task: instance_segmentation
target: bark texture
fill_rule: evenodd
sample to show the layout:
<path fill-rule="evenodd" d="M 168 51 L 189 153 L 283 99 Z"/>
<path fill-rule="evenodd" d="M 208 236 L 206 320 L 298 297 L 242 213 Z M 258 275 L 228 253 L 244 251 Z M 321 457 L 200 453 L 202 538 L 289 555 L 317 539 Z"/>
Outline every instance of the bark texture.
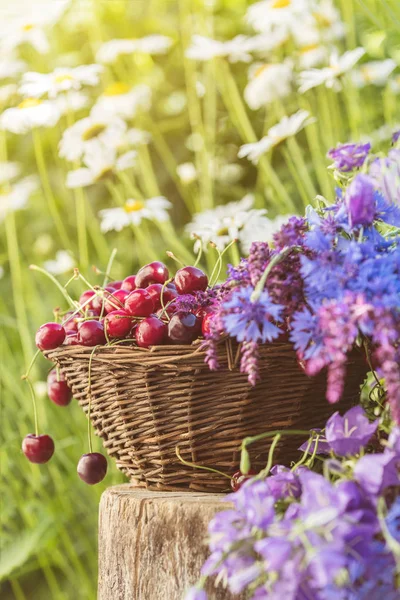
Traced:
<path fill-rule="evenodd" d="M 103 494 L 100 505 L 99 528 L 99 569 L 98 600 L 182 600 L 187 589 L 197 581 L 203 563 L 207 556 L 207 548 L 204 542 L 207 532 L 207 525 L 216 512 L 230 505 L 221 501 L 222 495 L 216 494 L 168 492 L 153 492 L 136 488 L 130 484 L 110 488 Z M 211 585 L 207 589 L 210 600 L 244 600 L 244 597 L 230 595 L 220 585 L 217 589 Z"/>

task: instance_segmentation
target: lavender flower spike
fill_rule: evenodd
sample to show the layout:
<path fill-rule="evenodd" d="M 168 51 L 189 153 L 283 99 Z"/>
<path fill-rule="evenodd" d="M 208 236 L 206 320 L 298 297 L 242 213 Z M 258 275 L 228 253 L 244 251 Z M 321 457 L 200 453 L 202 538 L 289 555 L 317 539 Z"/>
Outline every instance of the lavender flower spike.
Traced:
<path fill-rule="evenodd" d="M 333 451 L 340 456 L 353 455 L 358 453 L 369 441 L 375 432 L 378 426 L 378 420 L 372 423 L 370 423 L 361 406 L 356 406 L 347 411 L 343 417 L 337 412 L 331 416 L 326 425 L 326 440 Z"/>
<path fill-rule="evenodd" d="M 327 155 L 330 158 L 334 161 L 333 165 L 335 169 L 344 172 L 349 172 L 363 165 L 367 156 L 371 148 L 371 143 L 361 144 L 350 143 L 348 144 L 342 144 L 330 150 Z"/>
<path fill-rule="evenodd" d="M 366 175 L 361 174 L 357 175 L 349 186 L 346 193 L 345 200 L 349 214 L 350 227 L 363 226 L 368 226 L 372 224 L 374 220 L 376 212 L 375 191 L 373 180 Z"/>

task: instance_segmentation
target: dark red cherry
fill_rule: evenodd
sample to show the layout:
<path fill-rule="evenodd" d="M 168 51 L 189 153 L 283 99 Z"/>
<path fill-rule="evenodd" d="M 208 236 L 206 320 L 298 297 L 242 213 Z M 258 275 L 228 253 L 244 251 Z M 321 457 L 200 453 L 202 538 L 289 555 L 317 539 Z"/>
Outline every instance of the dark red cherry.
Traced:
<path fill-rule="evenodd" d="M 40 435 L 28 434 L 24 439 L 22 443 L 22 451 L 30 462 L 37 464 L 43 464 L 49 461 L 53 454 L 55 448 L 53 439 L 47 435 Z"/>
<path fill-rule="evenodd" d="M 105 338 L 103 323 L 96 320 L 90 320 L 81 322 L 78 328 L 78 337 L 79 343 L 85 346 L 89 346 L 104 345 L 106 342 L 106 336 Z"/>
<path fill-rule="evenodd" d="M 109 285 L 115 289 L 117 290 L 121 289 L 121 288 L 123 281 L 124 280 L 115 280 L 117 281 L 112 281 L 107 285 Z"/>
<path fill-rule="evenodd" d="M 107 313 L 122 309 L 124 308 L 124 304 L 126 299 L 129 294 L 129 292 L 125 290 L 115 290 L 115 292 L 109 296 L 105 302 L 105 312 Z"/>
<path fill-rule="evenodd" d="M 158 283 L 162 284 L 169 279 L 169 272 L 166 266 L 161 262 L 156 261 L 146 265 L 139 270 L 136 276 L 136 288 L 145 288 L 149 285 L 154 283 Z"/>
<path fill-rule="evenodd" d="M 103 480 L 107 472 L 107 462 L 105 457 L 99 453 L 89 453 L 81 456 L 77 466 L 77 473 L 81 480 L 90 485 L 97 484 Z"/>
<path fill-rule="evenodd" d="M 92 290 L 85 290 L 81 295 L 79 299 L 79 303 L 81 306 L 83 305 L 90 308 L 91 306 L 91 301 L 89 302 L 87 301 L 93 299 L 96 295 L 94 291 Z"/>
<path fill-rule="evenodd" d="M 100 314 L 102 310 L 103 306 L 103 302 L 105 304 L 106 299 L 114 292 L 116 291 L 114 287 L 108 286 L 107 285 L 104 289 L 104 297 L 101 295 L 97 295 L 92 299 L 91 304 L 91 308 L 97 311 L 99 311 L 98 314 Z"/>
<path fill-rule="evenodd" d="M 190 266 L 179 269 L 175 276 L 175 282 L 176 288 L 179 294 L 192 294 L 197 291 L 205 291 L 208 284 L 208 278 L 205 273 L 196 267 Z"/>
<path fill-rule="evenodd" d="M 77 330 L 78 325 L 77 318 L 79 318 L 79 313 L 76 313 L 74 317 L 72 319 L 71 316 L 75 313 L 72 311 L 70 311 L 64 315 L 63 320 L 62 326 L 63 326 L 67 336 L 69 332 L 76 332 Z"/>
<path fill-rule="evenodd" d="M 213 319 L 214 313 L 208 312 L 204 315 L 202 322 L 202 333 L 204 337 L 211 333 L 211 323 Z"/>
<path fill-rule="evenodd" d="M 107 335 L 112 338 L 123 338 L 127 336 L 130 331 L 132 327 L 132 316 L 128 314 L 125 310 L 121 309 L 108 313 L 104 320 L 104 325 Z"/>
<path fill-rule="evenodd" d="M 240 470 L 234 473 L 231 478 L 231 488 L 232 488 L 234 492 L 238 491 L 243 484 L 249 479 L 257 473 L 255 471 L 250 469 L 248 474 L 246 475 L 242 474 Z"/>
<path fill-rule="evenodd" d="M 136 286 L 135 282 L 136 276 L 134 275 L 130 275 L 123 280 L 121 287 L 121 289 L 125 290 L 129 292 L 135 290 Z"/>
<path fill-rule="evenodd" d="M 67 334 L 64 343 L 66 345 L 78 345 L 80 344 L 77 332 L 70 332 L 68 333 Z"/>
<path fill-rule="evenodd" d="M 148 292 L 144 289 L 136 289 L 129 294 L 125 301 L 125 310 L 131 315 L 139 317 L 146 317 L 153 313 L 154 309 L 154 303 L 152 298 Z"/>
<path fill-rule="evenodd" d="M 65 329 L 59 324 L 54 322 L 50 322 L 42 325 L 38 330 L 35 337 L 36 346 L 42 351 L 55 349 L 56 348 L 63 344 L 66 334 Z"/>
<path fill-rule="evenodd" d="M 170 341 L 174 344 L 181 344 L 183 345 L 190 344 L 199 336 L 201 329 L 201 322 L 193 313 L 184 313 L 180 312 L 173 315 L 168 325 L 168 336 Z"/>
<path fill-rule="evenodd" d="M 156 311 L 167 304 L 172 300 L 178 296 L 176 289 L 169 288 L 160 284 L 154 283 L 156 284 L 151 284 L 145 289 L 151 296 L 153 300 L 154 304 L 154 309 Z"/>
<path fill-rule="evenodd" d="M 135 334 L 137 343 L 139 347 L 148 347 L 156 345 L 160 345 L 164 342 L 167 332 L 167 326 L 158 318 L 154 316 L 150 316 L 140 322 L 137 326 Z"/>
<path fill-rule="evenodd" d="M 71 401 L 72 397 L 72 393 L 64 377 L 60 372 L 57 380 L 57 369 L 52 369 L 49 373 L 47 379 L 47 392 L 50 399 L 54 403 L 59 406 L 64 406 L 68 405 Z"/>

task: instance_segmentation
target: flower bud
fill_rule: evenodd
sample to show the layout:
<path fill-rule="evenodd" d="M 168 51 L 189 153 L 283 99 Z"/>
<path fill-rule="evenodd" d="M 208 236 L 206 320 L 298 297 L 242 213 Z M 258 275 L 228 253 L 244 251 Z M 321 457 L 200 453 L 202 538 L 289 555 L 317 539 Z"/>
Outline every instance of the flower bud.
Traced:
<path fill-rule="evenodd" d="M 374 220 L 376 212 L 376 207 L 374 195 L 375 193 L 374 185 L 372 179 L 366 175 L 358 174 L 354 179 L 347 189 L 345 200 L 349 214 L 349 219 L 351 227 L 362 226 L 367 226 L 372 224 Z"/>

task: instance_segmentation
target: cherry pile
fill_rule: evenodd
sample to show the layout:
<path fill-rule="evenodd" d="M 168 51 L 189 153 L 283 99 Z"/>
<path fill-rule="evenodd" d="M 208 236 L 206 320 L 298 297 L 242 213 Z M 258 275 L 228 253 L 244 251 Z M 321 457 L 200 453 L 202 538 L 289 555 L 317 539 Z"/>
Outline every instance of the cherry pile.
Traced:
<path fill-rule="evenodd" d="M 180 268 L 172 279 L 165 264 L 157 261 L 144 266 L 134 275 L 130 275 L 123 280 L 111 282 L 103 288 L 91 288 L 82 293 L 75 309 L 67 312 L 63 317 L 61 323 L 51 322 L 43 324 L 36 333 L 35 342 L 40 351 L 49 351 L 64 345 L 78 345 L 92 347 L 118 342 L 128 343 L 144 348 L 162 344 L 188 345 L 209 331 L 211 310 L 198 307 L 191 310 L 181 310 L 179 300 L 208 290 L 208 276 L 196 266 L 187 266 Z M 48 462 L 54 453 L 54 442 L 49 435 L 28 434 L 23 441 L 22 450 L 30 462 L 40 464 Z M 108 463 L 102 454 L 91 452 L 80 457 L 77 469 L 79 477 L 90 485 L 98 483 L 105 477 Z M 50 400 L 59 406 L 68 406 L 73 396 L 62 374 L 53 368 L 48 375 L 47 389 Z"/>

